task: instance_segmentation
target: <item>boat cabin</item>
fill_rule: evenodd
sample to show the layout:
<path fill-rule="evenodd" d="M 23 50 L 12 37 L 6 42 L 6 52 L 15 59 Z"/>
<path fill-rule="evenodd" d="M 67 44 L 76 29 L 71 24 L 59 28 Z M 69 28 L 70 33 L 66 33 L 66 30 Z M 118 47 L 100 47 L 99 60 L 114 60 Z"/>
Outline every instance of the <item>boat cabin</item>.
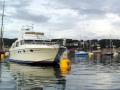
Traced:
<path fill-rule="evenodd" d="M 58 44 L 56 42 L 52 42 L 48 40 L 20 40 L 18 41 L 19 40 L 15 41 L 15 44 L 14 42 L 11 48 L 13 48 L 18 47 L 22 45 L 36 45 L 34 44 L 39 45 L 46 44 L 47 45 L 51 45 Z"/>
<path fill-rule="evenodd" d="M 11 48 L 20 47 L 18 46 L 25 45 L 43 45 L 41 44 L 51 45 L 58 44 L 55 42 L 51 42 L 50 40 L 46 40 L 44 36 L 44 33 L 38 32 L 25 32 L 22 36 L 17 39 L 19 40 L 16 40 L 13 44 Z"/>

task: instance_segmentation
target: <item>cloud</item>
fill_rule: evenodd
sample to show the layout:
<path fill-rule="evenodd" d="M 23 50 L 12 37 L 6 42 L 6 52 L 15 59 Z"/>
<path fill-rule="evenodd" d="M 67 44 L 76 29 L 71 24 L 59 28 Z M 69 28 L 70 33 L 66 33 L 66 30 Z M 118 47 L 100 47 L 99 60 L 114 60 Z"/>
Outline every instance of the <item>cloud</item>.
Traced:
<path fill-rule="evenodd" d="M 44 22 L 48 21 L 50 19 L 46 16 L 40 15 L 36 15 L 32 13 L 27 12 L 27 10 L 18 10 L 17 13 L 12 16 L 12 18 L 16 19 L 14 18 L 22 20 L 29 21 L 37 23 Z"/>
<path fill-rule="evenodd" d="M 25 25 L 34 24 L 35 28 L 35 31 L 42 31 L 46 33 L 47 33 L 48 36 L 51 31 L 53 33 L 52 38 L 73 38 L 78 39 L 82 38 L 82 39 L 86 38 L 90 39 L 95 38 L 109 38 L 109 36 L 112 32 L 116 32 L 113 34 L 112 33 L 112 38 L 118 38 L 120 37 L 118 33 L 120 32 L 119 27 L 120 29 L 120 0 L 11 0 L 6 0 L 5 17 L 5 22 L 4 20 L 5 26 L 5 33 L 6 37 L 7 35 L 11 31 L 15 32 L 19 30 L 17 29 L 20 29 L 20 26 Z M 0 0 L 0 12 L 2 8 L 2 0 Z M 11 34 L 10 36 L 16 37 L 15 35 L 17 34 Z M 118 32 L 117 34 L 115 33 Z"/>
<path fill-rule="evenodd" d="M 100 14 L 100 15 L 105 13 L 106 11 L 105 12 L 105 7 L 103 7 L 107 4 L 105 4 L 106 0 L 103 1 L 105 2 L 103 2 L 100 0 L 91 0 L 93 1 L 89 0 L 59 0 L 61 1 L 58 0 L 58 2 L 61 2 L 63 4 L 69 6 L 67 7 L 75 10 L 77 10 L 81 13 L 79 14 L 98 14 L 96 15 Z"/>
<path fill-rule="evenodd" d="M 17 9 L 19 8 L 20 10 L 20 8 L 24 8 L 30 5 L 30 2 L 33 0 L 15 0 L 9 1 L 11 0 L 6 0 L 6 3 L 5 3 L 7 7 L 13 7 Z"/>
<path fill-rule="evenodd" d="M 8 2 L 7 4 L 9 9 L 10 8 L 14 8 L 13 13 L 10 15 L 8 16 L 13 19 L 17 19 L 27 21 L 36 22 L 37 23 L 42 22 L 46 22 L 49 18 L 47 16 L 39 15 L 41 14 L 37 15 L 31 12 L 30 14 L 29 9 L 26 8 L 29 7 L 31 3 L 31 0 L 16 0 L 18 1 L 14 0 L 12 1 L 14 2 Z"/>
<path fill-rule="evenodd" d="M 105 15 L 107 13 L 113 13 L 120 14 L 120 9 L 119 4 L 120 6 L 120 0 L 91 0 L 93 1 L 89 0 L 58 0 L 56 1 L 65 5 L 69 8 L 76 10 L 77 10 L 81 13 L 79 14 L 84 14 L 89 16 L 90 15 L 98 15 L 96 16 L 100 15 L 98 16 L 102 15 Z"/>

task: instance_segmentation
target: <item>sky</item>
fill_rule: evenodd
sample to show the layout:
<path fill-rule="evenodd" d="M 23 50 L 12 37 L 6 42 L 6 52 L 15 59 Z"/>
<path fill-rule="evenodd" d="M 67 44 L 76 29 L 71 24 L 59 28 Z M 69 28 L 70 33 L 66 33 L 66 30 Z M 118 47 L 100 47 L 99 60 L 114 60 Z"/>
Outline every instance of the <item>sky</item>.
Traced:
<path fill-rule="evenodd" d="M 84 39 L 100 39 L 107 38 L 120 39 L 120 0 L 5 0 L 5 7 L 4 26 L 4 37 L 7 38 L 15 38 L 19 36 L 22 27 L 26 25 L 33 25 L 34 29 L 34 31 L 43 32 L 45 33 L 46 37 L 51 38 L 64 38 L 79 39 L 77 40 Z M 3 0 L 0 0 L 0 15 L 1 17 Z"/>

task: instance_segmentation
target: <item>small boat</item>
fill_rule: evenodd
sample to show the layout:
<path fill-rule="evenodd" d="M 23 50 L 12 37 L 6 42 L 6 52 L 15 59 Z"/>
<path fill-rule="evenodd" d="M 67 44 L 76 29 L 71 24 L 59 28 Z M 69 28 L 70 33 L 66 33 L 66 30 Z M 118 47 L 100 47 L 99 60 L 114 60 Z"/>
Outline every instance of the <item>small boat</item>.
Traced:
<path fill-rule="evenodd" d="M 77 51 L 79 52 L 75 52 L 75 56 L 79 56 L 77 57 L 81 56 L 79 57 L 84 56 L 82 57 L 87 56 L 88 56 L 88 52 L 82 51 Z"/>
<path fill-rule="evenodd" d="M 78 51 L 76 52 L 75 53 L 75 62 L 87 61 L 88 59 L 88 52 L 82 51 Z"/>
<path fill-rule="evenodd" d="M 57 42 L 52 42 L 49 40 L 45 39 L 44 33 L 38 32 L 34 32 L 27 29 L 28 30 L 24 30 L 24 31 L 20 37 L 13 43 L 9 51 L 10 53 L 9 59 L 7 60 L 20 63 L 53 63 L 55 58 L 58 53 L 59 48 L 60 48 L 59 44 L 55 43 Z"/>

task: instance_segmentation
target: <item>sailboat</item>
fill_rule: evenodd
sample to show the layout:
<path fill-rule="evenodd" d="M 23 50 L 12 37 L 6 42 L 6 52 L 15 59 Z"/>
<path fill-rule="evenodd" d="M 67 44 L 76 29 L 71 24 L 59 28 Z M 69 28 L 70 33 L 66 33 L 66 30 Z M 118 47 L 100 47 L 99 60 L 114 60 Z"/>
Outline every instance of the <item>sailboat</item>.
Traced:
<path fill-rule="evenodd" d="M 113 48 L 112 39 L 110 39 L 109 42 L 109 51 L 108 51 L 104 54 L 107 55 L 113 56 Z"/>
<path fill-rule="evenodd" d="M 5 4 L 5 0 L 4 0 L 3 5 L 2 18 L 1 22 L 0 35 L 0 61 L 1 59 L 1 55 L 5 53 L 4 48 L 3 33 L 4 23 L 3 25 L 4 18 L 4 10 Z"/>

